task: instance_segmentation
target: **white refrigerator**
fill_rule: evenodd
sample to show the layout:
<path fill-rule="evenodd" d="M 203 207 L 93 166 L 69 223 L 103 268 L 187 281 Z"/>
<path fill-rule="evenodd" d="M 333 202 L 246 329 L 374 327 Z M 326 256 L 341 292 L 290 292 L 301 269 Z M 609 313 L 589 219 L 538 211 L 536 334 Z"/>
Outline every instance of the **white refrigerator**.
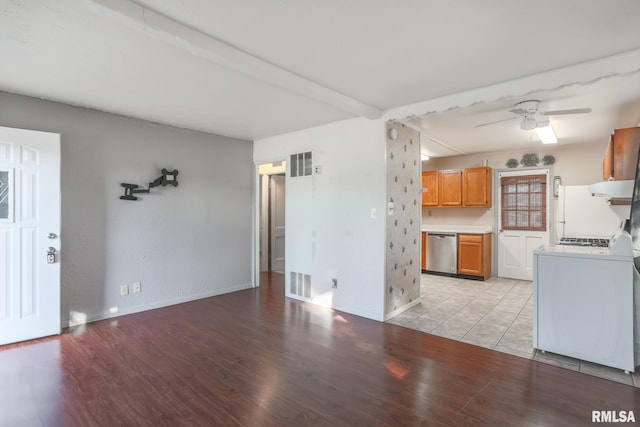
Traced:
<path fill-rule="evenodd" d="M 556 223 L 556 231 L 558 240 L 564 237 L 580 237 L 608 239 L 621 228 L 622 221 L 629 218 L 630 206 L 610 206 L 605 197 L 593 196 L 586 185 L 579 186 L 558 186 L 558 205 Z"/>

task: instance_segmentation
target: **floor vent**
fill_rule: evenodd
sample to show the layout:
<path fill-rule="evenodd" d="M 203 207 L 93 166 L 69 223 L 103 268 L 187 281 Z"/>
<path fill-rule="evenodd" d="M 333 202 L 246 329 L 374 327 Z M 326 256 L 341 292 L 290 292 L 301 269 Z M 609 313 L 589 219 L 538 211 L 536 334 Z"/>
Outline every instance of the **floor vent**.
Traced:
<path fill-rule="evenodd" d="M 306 298 L 311 299 L 311 277 L 309 274 L 305 274 L 294 272 L 290 272 L 290 292 L 291 294 Z"/>

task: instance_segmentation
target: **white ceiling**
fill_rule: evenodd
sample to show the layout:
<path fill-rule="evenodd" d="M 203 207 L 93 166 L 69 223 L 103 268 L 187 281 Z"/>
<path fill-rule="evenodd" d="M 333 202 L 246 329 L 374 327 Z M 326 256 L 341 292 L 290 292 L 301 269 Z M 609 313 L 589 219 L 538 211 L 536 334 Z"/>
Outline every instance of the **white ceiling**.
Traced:
<path fill-rule="evenodd" d="M 308 0 L 141 0 L 137 3 L 170 18 L 157 27 L 143 22 L 152 12 L 148 9 L 139 23 L 125 12 L 137 13 L 136 5 L 127 0 L 0 0 L 0 90 L 24 94 L 219 134 L 248 139 L 257 139 L 348 118 L 367 108 L 382 110 L 480 87 L 640 48 L 640 2 L 633 0 L 602 1 L 598 0 L 507 0 L 468 1 Z M 208 48 L 221 42 L 236 49 L 233 64 Z M 206 48 L 194 49 L 194 37 Z M 99 3 L 116 4 L 116 12 Z M 589 101 L 595 118 L 597 105 Z M 543 104 L 545 110 L 557 107 Z"/>
<path fill-rule="evenodd" d="M 559 145 L 590 143 L 606 143 L 614 129 L 638 126 L 640 121 L 640 71 L 626 75 L 610 77 L 586 84 L 574 84 L 556 90 L 534 92 L 518 98 L 508 98 L 493 102 L 486 102 L 467 107 L 432 113 L 420 118 L 412 118 L 409 123 L 421 128 L 422 151 L 432 157 L 441 157 L 540 147 L 541 141 L 534 130 L 521 130 L 520 123 L 522 116 L 509 112 L 519 102 L 527 100 L 540 100 L 538 112 L 563 110 L 581 108 L 591 108 L 591 112 L 587 114 L 558 115 L 546 116 L 538 114 L 533 117 L 540 122 L 549 121 L 557 136 Z M 476 126 L 491 123 L 484 126 Z"/>

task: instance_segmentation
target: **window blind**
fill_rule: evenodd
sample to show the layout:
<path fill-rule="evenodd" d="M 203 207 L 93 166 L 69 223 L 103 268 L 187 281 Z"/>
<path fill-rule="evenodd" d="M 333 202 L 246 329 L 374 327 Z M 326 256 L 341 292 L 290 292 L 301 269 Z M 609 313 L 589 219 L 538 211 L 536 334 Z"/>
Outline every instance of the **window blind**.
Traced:
<path fill-rule="evenodd" d="M 547 213 L 546 198 L 546 175 L 528 175 L 524 176 L 510 176 L 501 178 L 501 207 L 502 229 L 507 230 L 542 231 L 546 231 L 546 217 Z"/>

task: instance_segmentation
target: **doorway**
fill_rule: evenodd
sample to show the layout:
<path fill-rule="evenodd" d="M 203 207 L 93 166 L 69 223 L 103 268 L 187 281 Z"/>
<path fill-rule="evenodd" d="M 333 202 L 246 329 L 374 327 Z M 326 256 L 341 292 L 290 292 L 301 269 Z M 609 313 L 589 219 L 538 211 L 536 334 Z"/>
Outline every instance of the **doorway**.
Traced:
<path fill-rule="evenodd" d="M 285 266 L 285 174 L 274 174 L 269 176 L 269 255 L 268 259 L 269 263 L 269 271 L 283 274 Z"/>
<path fill-rule="evenodd" d="M 259 166 L 260 186 L 260 229 L 259 234 L 260 238 L 259 249 L 260 271 L 284 274 L 286 249 L 285 245 L 286 237 L 286 217 L 285 213 L 286 199 L 286 161 L 280 161 Z"/>
<path fill-rule="evenodd" d="M 497 175 L 497 221 L 498 225 L 497 252 L 497 277 L 533 281 L 533 250 L 541 246 L 549 244 L 550 238 L 551 197 L 550 184 L 550 169 L 530 169 L 515 171 L 499 171 Z"/>

